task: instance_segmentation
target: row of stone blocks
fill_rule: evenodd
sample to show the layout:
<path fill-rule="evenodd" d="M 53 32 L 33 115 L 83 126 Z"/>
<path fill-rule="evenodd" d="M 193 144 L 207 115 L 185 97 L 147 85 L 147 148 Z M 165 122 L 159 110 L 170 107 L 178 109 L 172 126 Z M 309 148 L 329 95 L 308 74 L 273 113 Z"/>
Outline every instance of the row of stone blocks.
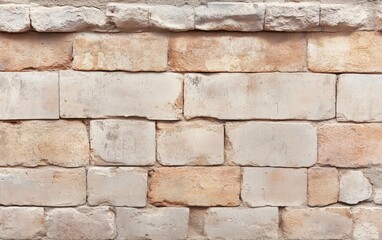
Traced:
<path fill-rule="evenodd" d="M 226 2 L 222 3 L 215 2 L 197 7 L 185 6 L 181 7 L 166 5 L 133 4 L 125 3 L 111 3 L 107 5 L 106 11 L 92 7 L 78 7 L 68 6 L 46 7 L 35 5 L 22 5 L 8 4 L 0 5 L 0 31 L 13 32 L 21 32 L 33 29 L 40 32 L 69 32 L 89 30 L 106 32 L 127 31 L 148 31 L 152 30 L 185 31 L 195 30 L 214 31 L 218 30 L 251 32 L 259 31 L 336 31 L 371 30 L 382 30 L 382 5 L 370 4 L 339 4 L 299 3 L 248 3 Z"/>

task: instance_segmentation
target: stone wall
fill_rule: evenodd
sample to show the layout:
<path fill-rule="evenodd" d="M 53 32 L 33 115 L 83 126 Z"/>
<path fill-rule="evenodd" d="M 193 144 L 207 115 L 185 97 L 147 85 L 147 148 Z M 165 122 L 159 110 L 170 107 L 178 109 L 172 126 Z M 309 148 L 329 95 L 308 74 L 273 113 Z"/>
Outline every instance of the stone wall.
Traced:
<path fill-rule="evenodd" d="M 2 0 L 0 7 L 0 239 L 152 239 L 156 240 L 201 239 L 261 240 L 266 239 L 382 239 L 382 103 L 382 33 L 382 1 L 340 1 L 329 0 L 301 2 L 252 1 L 215 3 L 204 0 L 181 0 L 103 1 Z"/>

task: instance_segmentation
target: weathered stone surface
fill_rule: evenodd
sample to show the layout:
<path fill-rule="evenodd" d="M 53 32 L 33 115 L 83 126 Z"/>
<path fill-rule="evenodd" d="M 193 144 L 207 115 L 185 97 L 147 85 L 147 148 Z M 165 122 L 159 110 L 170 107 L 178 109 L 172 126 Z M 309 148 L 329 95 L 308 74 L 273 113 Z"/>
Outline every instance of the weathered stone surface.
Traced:
<path fill-rule="evenodd" d="M 358 31 L 357 32 L 347 33 L 312 33 L 308 34 L 308 63 L 310 71 L 319 72 L 363 72 L 367 73 L 374 72 L 382 72 L 382 66 L 379 64 L 382 60 L 382 56 L 380 53 L 380 47 L 382 44 L 382 38 L 378 32 Z"/>
<path fill-rule="evenodd" d="M 248 240 L 256 238 L 257 239 L 278 239 L 278 229 L 279 221 L 278 208 L 270 207 L 266 207 L 262 208 L 210 208 L 206 215 L 204 231 L 208 239 L 248 239 Z"/>
<path fill-rule="evenodd" d="M 378 4 L 380 5 L 375 6 L 375 30 L 380 31 L 382 31 L 382 4 Z"/>
<path fill-rule="evenodd" d="M 149 26 L 149 6 L 144 4 L 133 4 L 119 3 L 113 2 L 108 4 L 107 3 L 106 11 L 106 15 L 110 20 L 112 22 L 116 25 L 118 29 L 123 30 L 134 30 L 138 31 L 147 29 Z"/>
<path fill-rule="evenodd" d="M 222 119 L 306 119 L 312 120 L 329 119 L 335 117 L 335 90 L 336 78 L 334 75 L 305 73 L 263 73 L 259 74 L 222 73 L 213 75 L 191 74 L 186 75 L 184 91 L 185 91 L 184 112 L 187 119 L 199 116 L 212 117 Z"/>
<path fill-rule="evenodd" d="M 46 226 L 48 239 L 92 239 L 96 240 L 107 239 L 113 239 L 116 234 L 114 221 L 115 215 L 108 207 L 96 207 L 92 208 L 88 207 L 79 207 L 77 208 L 58 208 L 49 210 L 46 215 Z"/>
<path fill-rule="evenodd" d="M 122 206 L 143 207 L 146 205 L 147 185 L 147 170 L 136 168 L 126 168 L 96 167 L 92 167 L 88 170 L 87 177 L 87 183 L 88 201 L 90 205 L 101 205 L 103 204 L 115 206 Z"/>
<path fill-rule="evenodd" d="M 19 73 L 13 72 L 15 73 L 0 73 L 0 119 L 58 119 L 59 115 L 58 74 L 54 72 L 23 72 Z"/>
<path fill-rule="evenodd" d="M 265 24 L 264 25 L 265 30 L 278 31 L 303 31 L 318 30 L 319 23 L 320 17 L 320 5 L 317 3 L 299 3 L 290 2 L 286 3 L 270 3 L 266 4 Z"/>
<path fill-rule="evenodd" d="M 369 240 L 380 239 L 382 236 L 382 208 L 374 207 L 355 207 L 352 212 L 353 213 L 354 225 L 353 238 L 356 240 Z"/>
<path fill-rule="evenodd" d="M 21 34 L 0 34 L 0 59 L 0 71 L 17 71 L 29 69 L 45 70 L 48 69 L 61 69 L 68 68 L 71 62 L 72 54 L 72 42 L 69 35 L 65 34 L 48 34 L 26 33 Z"/>
<path fill-rule="evenodd" d="M 29 5 L 17 4 L 4 4 L 0 5 L 0 31 L 9 32 L 24 32 L 29 30 L 30 28 L 29 9 Z"/>
<path fill-rule="evenodd" d="M 95 163 L 100 165 L 104 164 L 108 165 L 112 164 L 123 165 L 153 165 L 155 161 L 155 150 L 156 146 L 155 137 L 155 123 L 147 121 L 127 120 L 97 120 L 90 122 L 90 132 L 92 156 Z"/>
<path fill-rule="evenodd" d="M 293 123 L 271 122 L 232 122 L 226 124 L 226 152 L 227 160 L 231 163 L 239 165 L 268 166 L 297 167 L 308 167 L 316 163 L 317 149 L 317 139 L 316 128 L 310 124 L 306 123 Z M 303 141 L 304 147 L 300 148 Z"/>
<path fill-rule="evenodd" d="M 25 205 L 48 206 L 72 206 L 84 204 L 86 200 L 86 174 L 85 169 L 80 168 L 72 169 L 46 167 L 44 168 L 33 169 L 11 168 L 4 168 L 0 169 L 0 187 L 1 191 L 0 200 L 0 204 L 7 205 Z"/>
<path fill-rule="evenodd" d="M 224 163 L 224 127 L 222 124 L 204 121 L 193 121 L 189 122 L 169 123 L 157 123 L 157 160 L 163 165 L 218 165 Z"/>
<path fill-rule="evenodd" d="M 33 29 L 39 32 L 71 32 L 87 30 L 101 30 L 107 27 L 107 19 L 105 13 L 101 10 L 96 8 L 90 7 L 83 7 L 61 6 L 54 7 L 32 6 L 30 12 L 31 24 Z"/>
<path fill-rule="evenodd" d="M 323 206 L 335 203 L 338 201 L 339 193 L 339 176 L 337 168 L 321 168 L 315 167 L 308 170 L 308 205 L 313 206 Z"/>
<path fill-rule="evenodd" d="M 318 133 L 318 163 L 325 165 L 340 167 L 364 167 L 381 164 L 382 162 L 381 156 L 382 152 L 382 125 L 378 124 L 369 124 L 365 125 L 353 124 L 347 124 L 329 124 L 320 126 Z"/>
<path fill-rule="evenodd" d="M 243 169 L 243 181 L 241 193 L 241 199 L 247 204 L 252 207 L 261 206 L 298 206 L 306 204 L 307 200 L 307 170 L 302 168 L 298 169 L 277 168 L 247 167 Z"/>
<path fill-rule="evenodd" d="M 339 80 L 337 86 L 337 119 L 340 121 L 371 122 L 382 121 L 382 107 L 381 103 L 382 79 L 382 75 L 362 74 L 344 74 L 339 76 Z"/>
<path fill-rule="evenodd" d="M 208 31 L 213 30 L 238 31 L 249 31 L 247 32 L 255 31 L 259 31 L 263 30 L 265 10 L 265 6 L 263 4 L 241 3 L 212 2 L 195 8 L 195 29 Z"/>
<path fill-rule="evenodd" d="M 159 33 L 154 33 L 104 34 L 82 33 L 76 37 L 73 43 L 73 69 L 78 70 L 104 70 L 113 71 L 117 70 L 134 71 L 165 71 L 167 67 L 168 38 L 164 35 Z"/>
<path fill-rule="evenodd" d="M 189 217 L 189 208 L 175 208 L 167 207 L 165 208 L 153 208 L 145 209 L 123 208 L 116 208 L 116 222 L 118 234 L 117 239 L 121 240 L 124 239 L 141 239 L 164 240 L 172 240 L 187 239 L 187 233 Z"/>
<path fill-rule="evenodd" d="M 370 6 L 358 4 L 321 4 L 320 21 L 320 25 L 323 31 L 352 31 L 357 29 L 362 30 L 374 30 L 374 6 Z"/>
<path fill-rule="evenodd" d="M 158 168 L 149 174 L 151 175 L 149 186 L 150 190 L 148 196 L 151 204 L 159 206 L 177 205 L 198 206 L 238 206 L 240 203 L 239 194 L 240 196 L 240 187 L 241 175 L 240 168 L 236 167 L 179 167 L 177 168 Z"/>
<path fill-rule="evenodd" d="M 44 208 L 32 207 L 0 207 L 0 239 L 39 239 L 45 233 L 44 224 Z"/>
<path fill-rule="evenodd" d="M 145 117 L 150 119 L 171 120 L 175 120 L 179 118 L 182 112 L 183 100 L 183 93 L 182 89 L 183 81 L 183 76 L 179 74 L 169 73 L 155 74 L 157 73 L 148 73 L 132 74 L 120 72 L 109 73 L 107 72 L 86 72 L 64 71 L 60 73 L 60 115 L 64 118 L 95 118 L 113 116 L 130 116 Z"/>
<path fill-rule="evenodd" d="M 40 165 L 54 165 L 68 167 L 74 167 L 85 166 L 89 160 L 89 146 L 86 127 L 82 122 L 76 121 L 31 121 L 21 122 L 16 124 L 4 122 L 0 123 L 0 166 L 25 166 L 32 167 Z"/>
<path fill-rule="evenodd" d="M 372 186 L 368 180 L 363 174 L 362 171 L 347 171 L 341 174 L 340 184 L 340 188 L 339 201 L 349 204 L 357 204 L 358 202 L 366 200 L 370 198 L 372 194 Z"/>
<path fill-rule="evenodd" d="M 280 71 L 301 71 L 305 69 L 306 47 L 306 40 L 304 34 L 276 33 L 258 33 L 254 34 L 222 33 L 195 33 L 176 34 L 170 39 L 169 52 L 169 65 L 171 69 L 175 71 L 196 72 L 257 72 Z"/>
<path fill-rule="evenodd" d="M 194 29 L 194 8 L 187 6 L 178 7 L 169 5 L 157 5 L 149 8 L 149 26 L 152 28 L 163 29 L 173 31 L 185 31 Z"/>
<path fill-rule="evenodd" d="M 382 189 L 378 188 L 376 190 L 375 188 L 373 202 L 376 204 L 382 204 Z"/>
<path fill-rule="evenodd" d="M 282 229 L 288 239 L 351 239 L 353 224 L 349 207 L 329 207 L 327 208 L 287 208 L 281 212 Z"/>

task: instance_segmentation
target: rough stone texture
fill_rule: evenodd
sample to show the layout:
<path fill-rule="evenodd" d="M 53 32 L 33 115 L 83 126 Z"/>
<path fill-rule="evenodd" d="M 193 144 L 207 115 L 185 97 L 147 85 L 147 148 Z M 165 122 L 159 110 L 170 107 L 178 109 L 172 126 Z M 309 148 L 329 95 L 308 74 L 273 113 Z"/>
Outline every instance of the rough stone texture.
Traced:
<path fill-rule="evenodd" d="M 356 204 L 362 201 L 367 200 L 371 197 L 372 193 L 372 186 L 368 180 L 363 174 L 362 171 L 347 171 L 341 174 L 340 184 L 340 188 L 339 201 L 349 204 Z"/>
<path fill-rule="evenodd" d="M 256 236 L 256 239 L 278 239 L 278 231 L 279 219 L 278 208 L 268 207 L 256 208 L 252 209 L 244 208 L 210 208 L 207 213 L 206 217 L 204 230 L 206 235 L 209 239 L 252 239 Z"/>
<path fill-rule="evenodd" d="M 375 189 L 374 194 L 373 202 L 376 204 L 382 204 L 382 189 L 378 188 L 379 189 Z"/>
<path fill-rule="evenodd" d="M 319 23 L 320 17 L 320 5 L 317 3 L 295 3 L 268 3 L 266 6 L 265 22 L 264 26 L 265 30 L 278 31 L 305 31 L 318 30 Z"/>
<path fill-rule="evenodd" d="M 107 27 L 107 21 L 105 13 L 99 9 L 95 8 L 85 7 L 78 7 L 80 8 L 69 6 L 50 7 L 36 6 L 32 6 L 30 10 L 31 26 L 32 24 L 33 29 L 39 32 L 72 32 L 86 30 L 101 30 Z"/>
<path fill-rule="evenodd" d="M 318 132 L 318 164 L 340 167 L 364 167 L 381 164 L 382 162 L 381 156 L 382 152 L 382 124 L 368 124 L 364 125 L 344 123 L 342 124 L 329 124 L 320 126 Z"/>
<path fill-rule="evenodd" d="M 352 233 L 353 223 L 351 217 L 351 213 L 349 207 L 329 207 L 327 208 L 287 208 L 281 212 L 281 216 L 282 228 L 284 233 L 288 239 L 350 239 Z"/>
<path fill-rule="evenodd" d="M 118 29 L 122 30 L 126 30 L 139 31 L 146 30 L 149 26 L 149 6 L 144 4 L 132 4 L 118 3 L 114 2 L 108 4 L 106 10 L 106 15 L 109 19 L 112 22 L 116 25 Z"/>
<path fill-rule="evenodd" d="M 317 167 L 308 169 L 308 206 L 323 206 L 335 203 L 338 201 L 339 193 L 339 176 L 337 168 L 315 168 Z"/>
<path fill-rule="evenodd" d="M 208 31 L 212 30 L 239 31 L 249 32 L 254 31 L 259 31 L 263 30 L 265 10 L 265 6 L 261 4 L 241 3 L 231 3 L 213 2 L 195 8 L 195 29 Z"/>
<path fill-rule="evenodd" d="M 191 206 L 238 206 L 240 203 L 239 194 L 240 196 L 240 187 L 241 175 L 240 168 L 236 167 L 215 167 L 211 168 L 203 167 L 180 167 L 176 168 L 158 168 L 150 173 L 149 192 L 148 196 L 151 204 L 159 206 L 184 205 Z"/>
<path fill-rule="evenodd" d="M 88 171 L 87 176 L 87 181 L 88 203 L 91 205 L 103 205 L 122 206 L 143 207 L 146 205 L 147 185 L 147 170 L 132 168 L 91 167 Z"/>
<path fill-rule="evenodd" d="M 76 167 L 88 165 L 89 157 L 89 146 L 86 127 L 82 122 L 74 121 L 31 121 L 16 123 L 18 124 L 10 123 L 0 122 L 0 166 L 25 166 L 32 167 L 40 165 L 54 165 L 68 167 Z"/>
<path fill-rule="evenodd" d="M 134 71 L 165 71 L 167 67 L 168 38 L 163 34 L 157 33 L 141 33 L 119 34 L 103 34 L 83 33 L 76 37 L 73 44 L 73 69 L 78 70 L 104 70 L 113 71 L 117 70 Z"/>
<path fill-rule="evenodd" d="M 97 164 L 104 164 L 108 165 L 112 164 L 123 165 L 153 165 L 156 159 L 155 154 L 156 143 L 155 136 L 155 123 L 153 122 L 132 120 L 97 120 L 90 122 L 90 130 L 91 146 L 93 161 Z"/>
<path fill-rule="evenodd" d="M 7 205 L 25 205 L 48 206 L 72 206 L 84 204 L 86 200 L 86 174 L 85 169 L 80 168 L 72 169 L 46 167 L 44 168 L 33 169 L 11 168 L 0 168 L 0 187 L 1 191 L 0 200 L 0 204 Z"/>
<path fill-rule="evenodd" d="M 124 239 L 141 239 L 164 240 L 175 240 L 186 239 L 189 219 L 189 208 L 172 208 L 153 208 L 145 209 L 123 208 L 116 208 L 116 222 L 118 234 L 117 239 L 121 240 Z"/>
<path fill-rule="evenodd" d="M 304 34 L 270 33 L 243 34 L 235 33 L 195 33 L 176 34 L 170 39 L 169 48 L 169 65 L 172 71 L 197 72 L 257 72 L 280 71 L 301 71 L 305 69 L 306 47 L 306 40 Z"/>
<path fill-rule="evenodd" d="M 347 33 L 312 33 L 308 34 L 308 63 L 310 71 L 319 72 L 363 72 L 367 73 L 372 72 L 382 72 L 382 66 L 379 64 L 382 60 L 382 56 L 380 53 L 380 47 L 382 44 L 382 39 L 379 33 L 375 32 L 357 31 L 359 32 Z"/>
<path fill-rule="evenodd" d="M 32 207 L 0 207 L 0 239 L 39 239 L 45 233 L 44 224 L 44 208 Z"/>
<path fill-rule="evenodd" d="M 54 72 L 25 72 L 19 73 L 13 72 L 15 73 L 0 73 L 0 119 L 6 120 L 13 119 L 59 119 L 59 106 L 58 83 L 58 74 Z"/>
<path fill-rule="evenodd" d="M 226 123 L 226 155 L 229 162 L 234 164 L 241 165 L 266 166 L 299 167 L 308 167 L 316 163 L 317 149 L 317 137 L 316 128 L 308 123 L 257 122 L 242 122 L 238 123 L 235 122 L 231 123 Z M 303 142 L 303 148 L 300 147 Z"/>
<path fill-rule="evenodd" d="M 135 74 L 119 72 L 112 73 L 102 72 L 86 72 L 64 71 L 60 73 L 60 115 L 64 118 L 96 118 L 112 116 L 130 116 L 143 117 L 151 119 L 170 120 L 175 120 L 179 118 L 182 112 L 183 100 L 183 93 L 182 89 L 183 81 L 183 76 L 178 74 L 170 73 L 157 74 L 153 73 L 145 73 Z"/>
<path fill-rule="evenodd" d="M 340 121 L 371 122 L 382 121 L 382 107 L 381 103 L 382 99 L 381 95 L 382 87 L 382 75 L 374 75 L 366 74 L 368 75 L 356 74 L 344 74 L 339 76 L 339 80 L 337 86 L 337 119 Z"/>
<path fill-rule="evenodd" d="M 378 4 L 380 5 L 375 6 L 375 30 L 380 31 L 382 31 L 382 4 Z"/>
<path fill-rule="evenodd" d="M 303 168 L 298 169 L 276 168 L 264 168 L 260 167 L 256 168 L 247 167 L 243 169 L 243 180 L 241 194 L 242 201 L 252 207 L 261 206 L 298 206 L 306 204 L 307 200 L 307 171 Z"/>
<path fill-rule="evenodd" d="M 24 32 L 29 30 L 30 28 L 29 9 L 29 5 L 17 4 L 3 4 L 1 5 L 0 6 L 0 33 L 1 31 L 8 32 Z"/>
<path fill-rule="evenodd" d="M 108 207 L 96 207 L 92 208 L 88 207 L 79 207 L 77 208 L 57 208 L 48 211 L 46 215 L 46 226 L 48 239 L 91 239 L 93 240 L 110 239 L 114 238 L 116 234 L 114 221 L 115 215 Z"/>
<path fill-rule="evenodd" d="M 157 123 L 157 160 L 163 165 L 218 165 L 224 163 L 224 127 L 222 124 L 205 121 L 193 121 L 189 122 L 169 123 Z"/>
<path fill-rule="evenodd" d="M 374 30 L 374 6 L 370 6 L 358 4 L 321 4 L 320 21 L 320 25 L 323 31 L 353 31 L 358 29 L 361 30 Z"/>
<path fill-rule="evenodd" d="M 149 27 L 156 29 L 161 29 L 173 31 L 186 31 L 194 29 L 194 8 L 187 6 L 179 7 L 168 5 L 156 5 L 158 6 L 153 6 L 149 8 Z"/>
<path fill-rule="evenodd" d="M 66 34 L 40 34 L 34 33 L 12 34 L 4 34 L 0 34 L 0 59 L 0 71 L 9 71 L 32 70 L 36 69 L 40 71 L 48 69 L 62 69 L 66 68 L 70 65 L 72 56 L 72 45 L 71 36 Z"/>
<path fill-rule="evenodd" d="M 354 225 L 353 238 L 356 240 L 367 240 L 380 239 L 382 236 L 382 208 L 374 207 L 355 207 L 352 212 L 353 213 Z"/>
<path fill-rule="evenodd" d="M 220 119 L 305 119 L 312 120 L 329 119 L 335 117 L 335 89 L 336 79 L 335 75 L 304 73 L 263 73 L 259 74 L 221 73 L 212 75 L 190 74 L 186 75 L 184 91 L 185 91 L 184 112 L 186 118 L 191 118 L 199 116 L 219 118 Z"/>

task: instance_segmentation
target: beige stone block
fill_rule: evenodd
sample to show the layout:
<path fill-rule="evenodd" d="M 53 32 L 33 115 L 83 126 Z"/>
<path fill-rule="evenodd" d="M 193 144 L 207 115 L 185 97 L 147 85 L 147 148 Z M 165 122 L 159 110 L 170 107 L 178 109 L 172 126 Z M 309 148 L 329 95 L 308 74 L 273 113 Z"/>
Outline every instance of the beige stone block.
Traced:
<path fill-rule="evenodd" d="M 240 168 L 236 167 L 180 167 L 176 168 L 157 168 L 150 173 L 149 190 L 148 198 L 150 203 L 154 205 L 161 206 L 183 205 L 190 206 L 238 206 L 240 203 L 239 194 L 240 196 L 240 187 L 241 175 Z"/>
<path fill-rule="evenodd" d="M 356 204 L 362 201 L 368 200 L 372 195 L 372 186 L 368 180 L 363 174 L 362 171 L 346 171 L 341 174 L 340 182 L 340 186 L 339 201 L 349 204 Z"/>
<path fill-rule="evenodd" d="M 187 121 L 189 122 L 169 123 L 157 123 L 157 160 L 163 165 L 218 165 L 224 163 L 224 128 L 223 124 L 205 121 Z"/>
<path fill-rule="evenodd" d="M 338 201 L 339 193 L 339 174 L 337 168 L 321 168 L 316 167 L 308 169 L 308 206 L 323 206 L 336 203 Z"/>
<path fill-rule="evenodd" d="M 365 207 L 359 206 L 352 209 L 354 223 L 353 238 L 355 240 L 369 240 L 380 239 L 382 236 L 382 208 L 376 207 Z"/>
<path fill-rule="evenodd" d="M 174 6 L 170 5 L 154 5 L 149 8 L 149 27 L 156 29 L 161 29 L 173 31 L 188 31 L 194 29 L 194 8 L 186 5 L 181 7 Z"/>
<path fill-rule="evenodd" d="M 128 30 L 126 31 L 132 30 L 139 31 L 146 30 L 149 25 L 149 5 L 143 4 L 137 4 L 112 2 L 107 4 L 106 11 L 106 15 L 109 19 L 112 22 L 116 25 L 118 29 L 123 30 Z"/>
<path fill-rule="evenodd" d="M 29 5 L 19 4 L 4 4 L 0 5 L 0 31 L 9 32 L 24 32 L 29 30 L 30 29 L 29 8 L 30 10 Z"/>

